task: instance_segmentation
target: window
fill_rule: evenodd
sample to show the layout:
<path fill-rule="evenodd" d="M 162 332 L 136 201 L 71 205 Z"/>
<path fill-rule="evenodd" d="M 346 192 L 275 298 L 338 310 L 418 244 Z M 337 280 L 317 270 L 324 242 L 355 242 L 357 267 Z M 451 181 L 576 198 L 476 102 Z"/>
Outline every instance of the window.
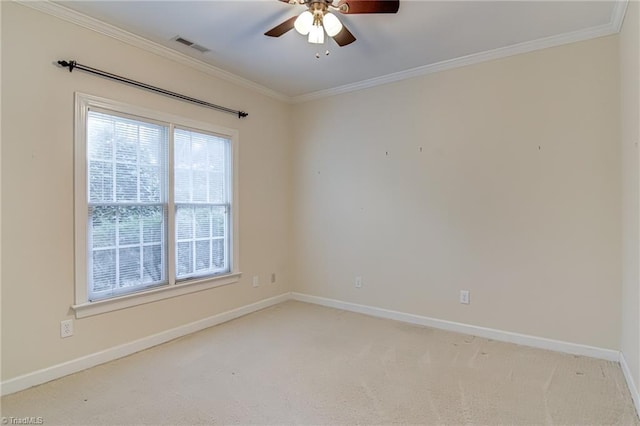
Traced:
<path fill-rule="evenodd" d="M 87 113 L 86 134 L 88 173 L 88 208 L 87 280 L 89 300 L 97 300 L 167 283 L 167 261 L 166 214 L 168 210 L 166 177 L 167 167 L 168 127 L 166 126 L 89 109 Z"/>
<path fill-rule="evenodd" d="M 239 275 L 237 261 L 237 243 L 234 239 L 237 214 L 234 207 L 233 146 L 237 138 L 236 132 L 90 96 L 76 94 L 76 312 L 76 316 L 85 316 L 237 281 Z"/>
<path fill-rule="evenodd" d="M 176 217 L 176 279 L 184 279 L 196 276 L 228 272 L 229 268 L 228 255 L 228 214 L 230 210 L 228 199 L 228 140 L 219 137 L 177 128 L 174 133 L 174 170 Z"/>

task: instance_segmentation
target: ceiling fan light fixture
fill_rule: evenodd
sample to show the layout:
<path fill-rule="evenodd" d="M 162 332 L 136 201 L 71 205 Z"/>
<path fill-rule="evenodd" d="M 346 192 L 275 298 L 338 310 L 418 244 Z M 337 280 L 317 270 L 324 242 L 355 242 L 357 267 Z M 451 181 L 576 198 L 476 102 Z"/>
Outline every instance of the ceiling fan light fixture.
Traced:
<path fill-rule="evenodd" d="M 324 30 L 322 26 L 323 25 L 313 25 L 309 31 L 308 40 L 309 43 L 318 44 L 323 44 L 324 42 Z"/>
<path fill-rule="evenodd" d="M 330 37 L 334 37 L 336 35 L 342 30 L 343 26 L 339 19 L 335 15 L 331 13 L 326 13 L 323 18 L 323 25 L 325 30 Z"/>
<path fill-rule="evenodd" d="M 309 34 L 313 26 L 313 22 L 314 18 L 313 14 L 309 11 L 306 11 L 301 14 L 297 18 L 294 23 L 294 27 L 299 34 L 304 35 Z"/>

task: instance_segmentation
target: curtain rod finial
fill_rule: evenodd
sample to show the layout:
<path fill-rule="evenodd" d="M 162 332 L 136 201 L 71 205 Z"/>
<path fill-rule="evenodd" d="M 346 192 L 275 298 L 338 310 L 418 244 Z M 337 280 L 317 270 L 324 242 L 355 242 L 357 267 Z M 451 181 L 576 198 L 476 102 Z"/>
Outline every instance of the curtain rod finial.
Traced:
<path fill-rule="evenodd" d="M 67 67 L 69 68 L 69 72 L 72 72 L 74 67 L 76 66 L 76 61 L 73 60 L 69 61 L 63 60 L 59 60 L 58 63 L 60 65 L 63 67 Z"/>

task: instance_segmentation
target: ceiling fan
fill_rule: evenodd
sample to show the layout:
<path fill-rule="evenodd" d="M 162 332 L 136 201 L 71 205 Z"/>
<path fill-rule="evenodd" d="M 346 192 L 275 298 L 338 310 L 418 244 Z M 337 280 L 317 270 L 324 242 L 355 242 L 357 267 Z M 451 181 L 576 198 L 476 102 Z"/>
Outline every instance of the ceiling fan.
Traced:
<path fill-rule="evenodd" d="M 333 0 L 278 0 L 293 5 L 299 4 L 307 6 L 307 10 L 283 22 L 265 33 L 266 36 L 279 37 L 294 28 L 302 35 L 308 35 L 309 43 L 323 44 L 325 33 L 334 39 L 339 46 L 344 46 L 353 43 L 356 39 L 353 35 L 340 21 L 332 11 L 337 11 L 343 14 L 395 13 L 399 11 L 399 0 L 337 0 L 335 5 Z"/>

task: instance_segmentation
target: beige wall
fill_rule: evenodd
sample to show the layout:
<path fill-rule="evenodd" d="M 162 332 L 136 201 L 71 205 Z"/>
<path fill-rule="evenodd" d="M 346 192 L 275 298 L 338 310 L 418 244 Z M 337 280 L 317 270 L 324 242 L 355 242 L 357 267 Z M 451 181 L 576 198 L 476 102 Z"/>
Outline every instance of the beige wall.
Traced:
<path fill-rule="evenodd" d="M 475 65 L 298 105 L 294 110 L 294 213 L 295 291 L 437 318 L 618 350 L 620 344 L 621 214 L 618 66 L 617 36 L 611 36 Z M 471 290 L 471 305 L 458 303 L 458 290 Z M 364 286 L 356 290 L 353 277 L 362 275 Z"/>
<path fill-rule="evenodd" d="M 621 348 L 635 381 L 636 387 L 640 389 L 640 224 L 640 154 L 638 148 L 640 140 L 640 86 L 638 81 L 640 77 L 640 49 L 639 45 L 640 35 L 640 9 L 638 1 L 631 1 L 628 6 L 619 40 L 620 48 L 621 120 L 623 195 L 623 277 L 622 300 L 622 331 Z"/>
<path fill-rule="evenodd" d="M 622 91 L 637 89 L 637 52 L 633 50 L 638 25 L 627 18 L 622 37 L 613 36 L 494 61 L 298 105 L 291 106 L 14 3 L 2 2 L 2 220 L 2 381 L 292 290 L 443 319 L 624 351 L 637 379 L 640 372 L 638 341 L 638 159 L 633 114 L 638 111 L 630 96 L 622 98 L 622 148 L 620 141 L 619 51 L 621 55 Z M 73 91 L 90 93 L 240 130 L 241 283 L 76 321 L 73 338 L 59 339 L 59 321 L 71 317 L 69 307 L 73 301 Z M 52 64 L 65 57 L 175 91 L 249 111 L 250 116 L 244 120 L 76 72 L 70 75 Z M 264 283 L 272 271 L 278 274 L 277 284 L 251 288 L 251 277 L 259 274 Z M 471 305 L 458 304 L 459 289 L 471 290 Z M 625 260 L 625 287 L 620 290 L 622 246 Z M 624 198 L 620 184 L 621 162 L 625 163 Z M 356 275 L 364 276 L 363 289 L 353 288 Z M 625 199 L 624 239 L 620 220 Z M 637 14 L 637 2 L 628 9 Z"/>
<path fill-rule="evenodd" d="M 15 3 L 2 1 L 2 216 L 4 223 L 2 238 L 2 376 L 4 380 L 147 336 L 290 290 L 290 219 L 291 215 L 289 105 L 212 77 L 176 63 Z M 75 336 L 64 340 L 59 337 L 59 321 L 71 317 L 70 306 L 74 302 L 73 207 L 73 98 L 74 90 L 237 129 L 240 134 L 240 254 L 243 276 L 240 283 L 75 321 Z M 136 89 L 77 71 L 72 74 L 53 65 L 57 59 L 75 59 L 85 64 L 216 103 L 246 110 L 251 115 L 243 119 Z M 252 275 L 260 275 L 263 286 L 254 289 L 251 285 Z M 265 284 L 273 271 L 279 276 L 276 284 Z"/>

